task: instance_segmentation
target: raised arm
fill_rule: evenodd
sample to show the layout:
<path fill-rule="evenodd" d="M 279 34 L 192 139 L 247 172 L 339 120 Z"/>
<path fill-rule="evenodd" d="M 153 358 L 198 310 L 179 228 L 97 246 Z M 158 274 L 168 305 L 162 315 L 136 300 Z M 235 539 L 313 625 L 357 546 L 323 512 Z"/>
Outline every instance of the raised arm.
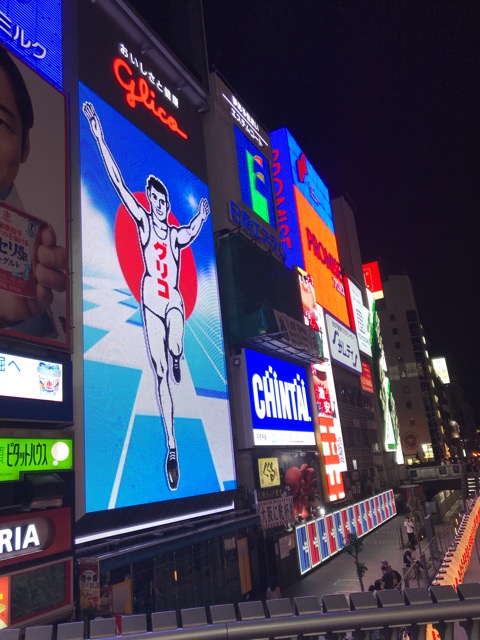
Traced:
<path fill-rule="evenodd" d="M 204 223 L 210 213 L 210 207 L 206 198 L 201 198 L 197 212 L 197 213 L 192 219 L 189 224 L 178 228 L 177 241 L 178 246 L 181 248 L 185 247 L 192 243 L 199 234 Z"/>
<path fill-rule="evenodd" d="M 92 103 L 86 101 L 83 105 L 83 112 L 89 123 L 91 131 L 96 141 L 108 175 L 112 183 L 120 198 L 130 214 L 135 220 L 137 224 L 145 228 L 146 224 L 146 213 L 142 206 L 138 203 L 133 195 L 126 185 L 119 168 L 112 154 L 105 141 L 102 127 L 98 116 Z"/>

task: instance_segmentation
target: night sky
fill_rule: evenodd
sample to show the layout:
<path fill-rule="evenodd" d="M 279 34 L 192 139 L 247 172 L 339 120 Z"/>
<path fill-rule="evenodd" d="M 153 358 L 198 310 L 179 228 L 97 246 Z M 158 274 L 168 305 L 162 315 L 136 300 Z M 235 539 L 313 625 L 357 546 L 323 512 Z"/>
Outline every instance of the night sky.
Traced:
<path fill-rule="evenodd" d="M 348 194 L 354 204 L 363 262 L 379 259 L 385 274 L 408 274 L 413 282 L 420 319 L 427 335 L 430 356 L 445 356 L 451 374 L 457 375 L 471 403 L 480 409 L 476 366 L 480 358 L 478 284 L 480 219 L 480 1 L 462 0 L 203 0 L 209 62 L 225 79 L 267 131 L 287 126 L 329 189 L 331 197 Z M 161 35 L 161 27 L 151 22 L 151 26 Z"/>

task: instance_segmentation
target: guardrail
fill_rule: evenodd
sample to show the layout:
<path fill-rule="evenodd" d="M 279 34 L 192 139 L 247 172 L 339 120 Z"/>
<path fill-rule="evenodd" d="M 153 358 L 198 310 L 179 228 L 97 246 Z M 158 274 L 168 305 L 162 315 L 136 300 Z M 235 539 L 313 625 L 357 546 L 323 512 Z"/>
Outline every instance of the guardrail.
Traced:
<path fill-rule="evenodd" d="M 456 590 L 450 585 L 432 587 L 428 590 L 421 588 L 408 588 L 403 591 L 391 590 L 380 591 L 374 596 L 369 592 L 352 593 L 348 597 L 342 594 L 297 597 L 292 600 L 286 598 L 264 602 L 256 601 L 216 605 L 181 610 L 178 617 L 175 611 L 151 613 L 149 621 L 146 614 L 95 619 L 90 621 L 88 631 L 84 622 L 77 622 L 26 628 L 24 640 L 78 640 L 91 639 L 118 640 L 119 636 L 137 640 L 261 640 L 271 638 L 312 638 L 323 637 L 327 640 L 342 640 L 346 633 L 354 633 L 357 640 L 369 640 L 374 637 L 374 630 L 380 630 L 382 639 L 394 640 L 405 627 L 412 640 L 425 639 L 427 625 L 432 624 L 439 632 L 443 640 L 454 640 L 454 622 L 460 622 L 470 640 L 480 640 L 480 583 L 458 585 Z M 20 629 L 0 629 L 0 640 L 20 640 Z"/>

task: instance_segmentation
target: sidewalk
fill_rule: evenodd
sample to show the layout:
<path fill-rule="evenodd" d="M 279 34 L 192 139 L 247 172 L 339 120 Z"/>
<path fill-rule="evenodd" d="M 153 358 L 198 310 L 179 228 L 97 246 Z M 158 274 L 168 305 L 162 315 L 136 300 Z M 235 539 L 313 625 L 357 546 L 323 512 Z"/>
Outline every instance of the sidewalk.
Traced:
<path fill-rule="evenodd" d="M 347 594 L 361 590 L 353 558 L 343 552 L 341 552 L 335 556 L 307 574 L 299 581 L 281 591 L 284 597 L 291 597 L 313 595 L 320 596 L 328 594 L 341 593 Z M 381 565 L 382 560 L 388 560 L 393 568 L 402 574 L 403 558 L 404 549 L 399 548 L 399 539 L 397 529 L 403 526 L 404 516 L 398 515 L 377 528 L 363 538 L 364 548 L 358 559 L 369 568 L 363 579 L 366 592 L 369 586 L 382 576 Z"/>

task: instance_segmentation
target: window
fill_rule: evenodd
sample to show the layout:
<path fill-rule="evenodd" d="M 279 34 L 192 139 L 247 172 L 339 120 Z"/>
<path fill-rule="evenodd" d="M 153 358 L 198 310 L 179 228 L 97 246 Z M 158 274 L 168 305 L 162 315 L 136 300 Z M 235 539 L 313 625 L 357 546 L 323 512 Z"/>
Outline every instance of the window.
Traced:
<path fill-rule="evenodd" d="M 412 402 L 410 401 L 406 401 L 406 408 L 408 409 L 412 409 Z"/>
<path fill-rule="evenodd" d="M 395 318 L 395 314 L 390 314 L 389 318 L 392 322 L 393 321 L 397 318 Z"/>
<path fill-rule="evenodd" d="M 408 386 L 404 386 L 403 389 L 404 393 L 409 393 L 409 388 Z"/>
<path fill-rule="evenodd" d="M 399 342 L 395 342 L 394 345 L 397 350 L 400 350 L 401 348 L 401 343 Z"/>
<path fill-rule="evenodd" d="M 398 335 L 398 328 L 394 327 L 393 329 L 392 327 L 392 334 L 394 335 Z"/>

